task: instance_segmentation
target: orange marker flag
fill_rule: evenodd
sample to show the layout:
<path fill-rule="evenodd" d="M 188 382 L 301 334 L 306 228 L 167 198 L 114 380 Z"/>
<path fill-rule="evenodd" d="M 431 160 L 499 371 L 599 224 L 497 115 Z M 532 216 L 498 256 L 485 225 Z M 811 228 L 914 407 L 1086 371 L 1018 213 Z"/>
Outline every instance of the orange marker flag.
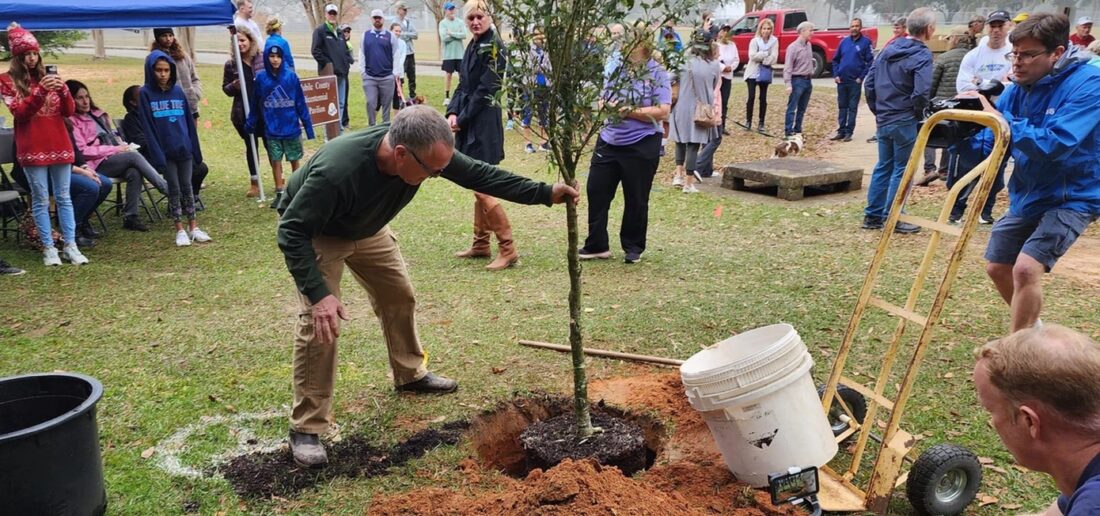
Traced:
<path fill-rule="evenodd" d="M 204 128 L 207 129 L 211 129 L 212 127 L 212 122 L 208 120 L 204 122 Z"/>
<path fill-rule="evenodd" d="M 201 104 L 204 106 L 208 106 L 209 104 L 209 102 L 207 98 L 202 98 L 201 100 Z"/>
<path fill-rule="evenodd" d="M 713 213 L 715 218 L 719 218 L 721 217 L 723 212 L 723 208 L 721 204 L 717 204 L 715 208 Z"/>

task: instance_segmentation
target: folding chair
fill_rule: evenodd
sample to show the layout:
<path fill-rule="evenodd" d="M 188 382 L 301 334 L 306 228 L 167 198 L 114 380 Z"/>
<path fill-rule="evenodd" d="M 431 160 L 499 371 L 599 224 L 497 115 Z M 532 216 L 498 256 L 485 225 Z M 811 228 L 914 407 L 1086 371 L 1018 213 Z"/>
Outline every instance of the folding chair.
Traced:
<path fill-rule="evenodd" d="M 20 239 L 19 228 L 23 216 L 27 210 L 28 204 L 25 199 L 27 193 L 17 184 L 9 179 L 3 166 L 14 164 L 14 142 L 13 131 L 9 129 L 0 129 L 0 234 L 6 241 L 9 233 L 14 233 L 18 244 Z M 14 223 L 14 227 L 10 227 Z"/>

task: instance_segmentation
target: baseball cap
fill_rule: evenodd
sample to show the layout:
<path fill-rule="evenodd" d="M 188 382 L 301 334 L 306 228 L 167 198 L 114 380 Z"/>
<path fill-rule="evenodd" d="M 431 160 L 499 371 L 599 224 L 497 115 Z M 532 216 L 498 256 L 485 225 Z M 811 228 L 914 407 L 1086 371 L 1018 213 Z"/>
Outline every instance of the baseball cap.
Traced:
<path fill-rule="evenodd" d="M 352 27 L 348 24 L 341 24 L 338 28 L 340 32 L 351 31 Z"/>
<path fill-rule="evenodd" d="M 456 8 L 455 4 L 451 2 L 446 2 L 443 7 L 444 7 L 444 10 L 452 10 Z"/>
<path fill-rule="evenodd" d="M 998 10 L 990 13 L 987 19 L 987 23 L 1000 22 L 1006 22 L 1011 20 L 1011 15 L 1006 11 L 1002 10 Z"/>
<path fill-rule="evenodd" d="M 1083 16 L 1079 18 L 1078 19 L 1076 24 L 1077 26 L 1089 24 L 1093 24 L 1093 22 L 1090 17 L 1086 16 Z"/>
<path fill-rule="evenodd" d="M 328 13 L 337 13 L 339 12 L 338 7 L 334 4 L 329 3 L 325 7 L 325 12 Z"/>
<path fill-rule="evenodd" d="M 384 12 L 379 9 L 375 9 L 371 11 L 371 18 L 384 18 Z"/>
<path fill-rule="evenodd" d="M 271 45 L 268 49 L 268 51 L 267 51 L 269 55 L 277 55 L 282 56 L 283 52 L 280 46 L 276 45 Z"/>
<path fill-rule="evenodd" d="M 1013 22 L 1018 23 L 1025 21 L 1029 18 L 1029 14 L 1026 12 L 1022 12 L 1018 14 L 1012 19 Z"/>
<path fill-rule="evenodd" d="M 400 1 L 396 3 L 395 2 L 394 8 L 395 10 L 406 9 L 407 11 L 407 6 L 405 2 L 401 1 Z"/>

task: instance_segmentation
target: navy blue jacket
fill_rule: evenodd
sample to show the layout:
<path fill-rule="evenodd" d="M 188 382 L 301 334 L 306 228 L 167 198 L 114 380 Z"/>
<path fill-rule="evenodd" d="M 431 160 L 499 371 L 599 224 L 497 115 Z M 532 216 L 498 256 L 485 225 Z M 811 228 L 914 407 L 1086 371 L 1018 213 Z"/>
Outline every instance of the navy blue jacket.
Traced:
<path fill-rule="evenodd" d="M 860 34 L 859 38 L 854 40 L 850 37 L 843 38 L 834 56 L 832 71 L 833 76 L 845 83 L 865 78 L 873 62 L 873 43 L 865 36 Z"/>
<path fill-rule="evenodd" d="M 1010 85 L 999 98 L 996 106 L 1011 128 L 1011 152 L 1016 164 L 1008 185 L 1010 197 L 1009 212 L 1018 217 L 1034 219 L 1053 209 L 1066 209 L 1083 213 L 1100 214 L 1100 118 L 1096 114 L 1100 101 L 1100 68 L 1088 65 L 1088 55 L 1074 47 L 1066 52 L 1050 74 L 1030 86 Z M 973 139 L 987 155 L 992 149 L 992 137 L 987 130 Z"/>
<path fill-rule="evenodd" d="M 203 162 L 195 125 L 186 96 L 177 82 L 177 69 L 175 63 L 170 56 L 159 50 L 154 50 L 146 57 L 145 68 L 145 85 L 140 89 L 139 100 L 139 114 L 150 164 L 159 170 L 165 170 L 167 161 L 183 161 L 192 159 L 198 163 Z M 163 59 L 170 64 L 171 73 L 167 89 L 163 89 L 157 84 L 153 70 L 156 62 Z"/>
<path fill-rule="evenodd" d="M 273 48 L 280 48 L 283 56 L 289 54 L 289 46 L 284 38 L 272 39 L 266 41 L 263 57 L 265 70 L 258 73 L 255 80 L 255 95 L 249 98 L 251 106 L 249 115 L 245 123 L 245 130 L 251 132 L 256 128 L 257 114 L 262 109 L 263 132 L 268 138 L 287 139 L 300 139 L 302 125 L 309 139 L 315 138 L 310 114 L 299 79 L 295 72 L 288 68 L 285 59 L 279 70 L 272 68 L 269 57 Z"/>
<path fill-rule="evenodd" d="M 864 82 L 865 92 L 868 106 L 876 118 L 876 122 L 879 127 L 905 122 L 916 122 L 923 118 L 923 112 L 930 100 L 932 80 L 933 62 L 933 54 L 924 43 L 916 39 L 904 38 L 886 46 L 874 62 Z"/>

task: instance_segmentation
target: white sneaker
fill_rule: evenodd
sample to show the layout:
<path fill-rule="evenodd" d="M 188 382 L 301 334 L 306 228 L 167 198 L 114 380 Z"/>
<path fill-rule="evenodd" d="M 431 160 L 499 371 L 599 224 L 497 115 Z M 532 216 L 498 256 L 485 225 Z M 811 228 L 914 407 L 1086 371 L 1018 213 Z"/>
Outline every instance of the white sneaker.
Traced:
<path fill-rule="evenodd" d="M 448 107 L 451 102 L 451 99 L 448 97 L 444 99 L 443 104 L 444 107 Z"/>
<path fill-rule="evenodd" d="M 683 193 L 687 193 L 689 194 L 694 193 L 698 193 L 699 191 L 694 184 L 689 184 L 691 185 L 685 185 L 682 190 Z"/>
<path fill-rule="evenodd" d="M 979 220 L 979 224 L 984 225 L 989 225 L 994 224 L 995 220 L 991 218 L 988 219 L 983 216 L 980 216 Z"/>
<path fill-rule="evenodd" d="M 89 260 L 83 255 L 75 244 L 66 244 L 62 251 L 63 257 L 74 265 L 81 265 L 89 263 Z"/>
<path fill-rule="evenodd" d="M 191 245 L 191 241 L 186 231 L 181 229 L 177 232 L 175 241 L 176 245 L 182 247 Z"/>
<path fill-rule="evenodd" d="M 672 182 L 672 186 L 683 186 L 684 184 L 684 180 L 683 176 L 677 175 L 673 178 Z"/>
<path fill-rule="evenodd" d="M 55 247 L 51 247 L 43 250 L 43 262 L 45 266 L 60 266 L 62 262 Z"/>
<path fill-rule="evenodd" d="M 199 243 L 204 243 L 213 241 L 209 235 L 199 228 L 196 228 L 190 232 L 190 238 L 192 242 Z"/>

